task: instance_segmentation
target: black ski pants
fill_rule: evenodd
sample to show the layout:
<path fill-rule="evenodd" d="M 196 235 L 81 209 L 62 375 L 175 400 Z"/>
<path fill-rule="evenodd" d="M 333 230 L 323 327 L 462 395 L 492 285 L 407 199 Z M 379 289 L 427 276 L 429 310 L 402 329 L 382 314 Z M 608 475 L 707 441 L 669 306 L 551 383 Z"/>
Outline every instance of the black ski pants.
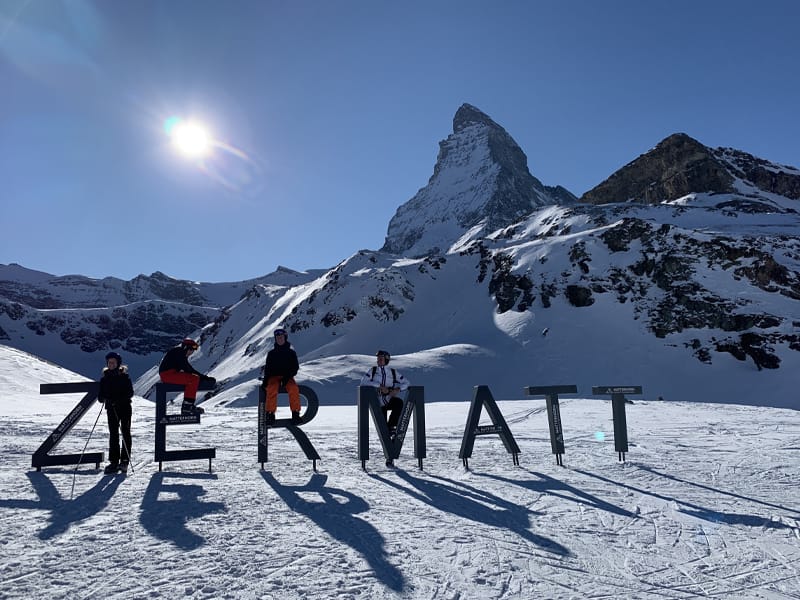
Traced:
<path fill-rule="evenodd" d="M 120 459 L 127 462 L 130 460 L 131 444 L 131 434 L 132 406 L 130 402 L 119 402 L 115 404 L 107 401 L 106 404 L 109 432 L 109 463 L 119 463 Z M 120 442 L 119 433 L 121 429 L 124 445 L 120 449 Z"/>
<path fill-rule="evenodd" d="M 403 400 L 398 397 L 392 397 L 387 404 L 384 404 L 381 408 L 385 418 L 389 412 L 390 413 L 387 420 L 387 424 L 390 430 L 397 427 L 401 414 L 403 406 Z"/>

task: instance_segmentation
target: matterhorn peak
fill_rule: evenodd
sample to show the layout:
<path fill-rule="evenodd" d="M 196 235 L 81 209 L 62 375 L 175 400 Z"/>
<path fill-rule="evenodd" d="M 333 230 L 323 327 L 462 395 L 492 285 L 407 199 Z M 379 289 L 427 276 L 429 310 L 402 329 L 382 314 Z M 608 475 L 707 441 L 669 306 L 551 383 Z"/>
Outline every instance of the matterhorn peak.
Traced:
<path fill-rule="evenodd" d="M 480 124 L 499 129 L 503 129 L 487 115 L 476 107 L 465 102 L 457 111 L 453 120 L 453 129 L 454 133 L 458 133 L 468 126 L 474 124 Z"/>
<path fill-rule="evenodd" d="M 478 108 L 465 103 L 458 109 L 453 120 L 453 133 L 442 141 L 433 174 L 425 187 L 399 208 L 390 222 L 383 250 L 415 257 L 438 253 L 446 253 L 457 240 L 465 241 L 464 233 L 469 232 L 468 238 L 473 239 L 519 221 L 541 206 L 574 202 L 576 198 L 564 188 L 545 186 L 529 172 L 525 154 L 510 135 L 504 129 Z"/>

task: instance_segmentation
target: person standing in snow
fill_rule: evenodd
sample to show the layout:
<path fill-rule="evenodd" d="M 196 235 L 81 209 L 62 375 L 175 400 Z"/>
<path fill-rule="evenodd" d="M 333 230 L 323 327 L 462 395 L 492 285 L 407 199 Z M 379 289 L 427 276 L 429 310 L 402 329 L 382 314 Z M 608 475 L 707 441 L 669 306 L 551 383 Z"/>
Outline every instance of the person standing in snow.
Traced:
<path fill-rule="evenodd" d="M 294 378 L 300 368 L 296 352 L 288 341 L 288 335 L 285 329 L 280 328 L 274 331 L 274 347 L 267 354 L 264 370 L 263 384 L 266 394 L 266 418 L 268 424 L 274 424 L 278 393 L 282 386 L 288 394 L 293 423 L 299 423 L 301 406 L 299 388 Z"/>
<path fill-rule="evenodd" d="M 393 368 L 386 368 L 391 359 L 389 352 L 380 349 L 376 354 L 377 365 L 370 368 L 361 379 L 360 385 L 376 387 L 382 406 L 382 411 L 387 420 L 390 435 L 394 436 L 403 406 L 403 401 L 399 394 L 408 388 L 409 383 L 400 372 Z"/>
<path fill-rule="evenodd" d="M 184 338 L 180 344 L 170 349 L 162 359 L 159 368 L 161 382 L 177 384 L 185 386 L 184 398 L 181 410 L 181 415 L 199 415 L 204 413 L 204 409 L 195 406 L 196 396 L 200 381 L 209 381 L 216 384 L 215 379 L 199 372 L 190 365 L 188 358 L 199 348 L 199 344 L 191 338 Z"/>
<path fill-rule="evenodd" d="M 98 399 L 106 408 L 109 431 L 109 463 L 103 471 L 107 474 L 127 471 L 130 459 L 131 445 L 132 398 L 134 393 L 131 379 L 127 371 L 127 367 L 123 365 L 121 355 L 116 352 L 109 352 L 106 356 L 106 366 L 103 370 L 100 385 Z M 122 433 L 122 448 L 120 448 L 120 429 Z"/>

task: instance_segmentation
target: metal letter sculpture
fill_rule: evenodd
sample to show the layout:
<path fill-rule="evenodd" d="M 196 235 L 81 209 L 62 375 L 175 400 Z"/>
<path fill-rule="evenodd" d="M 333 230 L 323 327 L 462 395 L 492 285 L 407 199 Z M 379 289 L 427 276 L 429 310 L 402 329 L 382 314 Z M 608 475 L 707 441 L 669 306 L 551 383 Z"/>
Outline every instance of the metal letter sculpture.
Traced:
<path fill-rule="evenodd" d="M 625 394 L 642 394 L 642 386 L 592 386 L 592 393 L 596 395 L 612 395 L 612 414 L 614 427 L 615 449 L 618 453 L 618 460 L 624 462 L 625 460 L 625 455 L 628 451 L 628 441 L 625 403 L 627 402 Z"/>
<path fill-rule="evenodd" d="M 95 463 L 97 469 L 104 458 L 104 453 L 67 454 L 61 455 L 49 455 L 50 451 L 55 448 L 71 429 L 83 416 L 98 398 L 99 388 L 99 382 L 88 381 L 88 382 L 59 383 L 45 384 L 40 384 L 40 394 L 52 394 L 85 393 L 85 395 L 70 413 L 43 443 L 32 456 L 32 466 L 41 471 L 42 466 L 57 466 L 82 463 Z"/>
<path fill-rule="evenodd" d="M 391 438 L 381 407 L 376 388 L 369 386 L 359 386 L 358 391 L 358 456 L 362 463 L 362 469 L 366 470 L 366 462 L 369 458 L 369 415 L 371 415 L 379 437 L 387 464 L 392 464 L 395 459 L 399 458 L 407 430 L 413 414 L 414 455 L 418 460 L 419 469 L 423 470 L 423 460 L 426 456 L 425 411 L 424 394 L 424 386 L 410 386 L 403 406 L 394 439 Z"/>
<path fill-rule="evenodd" d="M 556 455 L 556 465 L 563 466 L 562 456 L 565 452 L 564 438 L 559 403 L 558 394 L 573 393 L 577 393 L 577 386 L 573 385 L 564 385 L 560 386 L 544 386 L 526 387 L 525 390 L 528 395 L 545 395 L 546 401 L 552 453 Z"/>
<path fill-rule="evenodd" d="M 312 460 L 312 468 L 316 473 L 316 462 L 320 457 L 313 445 L 303 431 L 289 418 L 275 420 L 271 427 L 266 424 L 266 395 L 263 387 L 259 387 L 258 420 L 258 460 L 261 464 L 261 469 L 264 470 L 264 463 L 268 461 L 268 432 L 270 428 L 282 427 L 288 429 L 303 450 L 307 459 Z M 301 414 L 301 425 L 310 422 L 317 414 L 319 407 L 319 401 L 317 395 L 309 386 L 299 385 L 299 392 L 306 400 L 307 405 L 305 413 Z M 285 388 L 281 386 L 279 393 L 285 393 Z"/>
<path fill-rule="evenodd" d="M 494 434 L 499 435 L 508 453 L 512 454 L 513 465 L 519 465 L 518 456 L 521 452 L 509 428 L 490 391 L 488 386 L 482 385 L 474 387 L 474 394 L 468 415 L 459 456 L 462 460 L 465 468 L 469 468 L 468 460 L 471 456 L 476 436 Z M 491 425 L 479 426 L 481 411 L 484 405 L 493 424 Z"/>
<path fill-rule="evenodd" d="M 162 471 L 162 462 L 169 461 L 208 459 L 209 463 L 209 474 L 211 470 L 211 461 L 215 456 L 215 448 L 190 449 L 186 450 L 166 450 L 166 427 L 174 425 L 200 424 L 200 415 L 167 414 L 166 410 L 167 402 L 167 393 L 178 393 L 184 391 L 185 386 L 178 384 L 173 384 L 160 382 L 155 385 L 156 391 L 155 453 L 155 459 L 159 464 L 159 471 Z M 198 390 L 210 390 L 215 387 L 212 383 L 201 380 Z"/>

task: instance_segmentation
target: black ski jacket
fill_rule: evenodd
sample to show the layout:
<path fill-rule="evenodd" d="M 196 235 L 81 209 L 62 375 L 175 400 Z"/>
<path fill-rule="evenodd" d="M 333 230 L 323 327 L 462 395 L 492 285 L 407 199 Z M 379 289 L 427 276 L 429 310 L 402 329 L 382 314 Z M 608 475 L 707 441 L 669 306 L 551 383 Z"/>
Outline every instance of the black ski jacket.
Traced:
<path fill-rule="evenodd" d="M 131 378 L 127 372 L 127 368 L 123 365 L 115 369 L 104 368 L 100 383 L 100 388 L 99 397 L 100 401 L 105 403 L 107 411 L 110 405 L 120 405 L 124 403 L 130 404 L 134 393 Z"/>
<path fill-rule="evenodd" d="M 264 383 L 271 377 L 280 376 L 286 378 L 291 378 L 295 376 L 299 369 L 297 354 L 287 341 L 282 345 L 275 344 L 274 348 L 268 352 L 265 365 L 264 374 Z"/>
<path fill-rule="evenodd" d="M 195 374 L 202 377 L 204 375 L 191 366 L 186 355 L 186 351 L 184 347 L 180 345 L 169 350 L 162 359 L 159 368 L 159 373 L 170 370 L 175 370 L 183 372 Z"/>

